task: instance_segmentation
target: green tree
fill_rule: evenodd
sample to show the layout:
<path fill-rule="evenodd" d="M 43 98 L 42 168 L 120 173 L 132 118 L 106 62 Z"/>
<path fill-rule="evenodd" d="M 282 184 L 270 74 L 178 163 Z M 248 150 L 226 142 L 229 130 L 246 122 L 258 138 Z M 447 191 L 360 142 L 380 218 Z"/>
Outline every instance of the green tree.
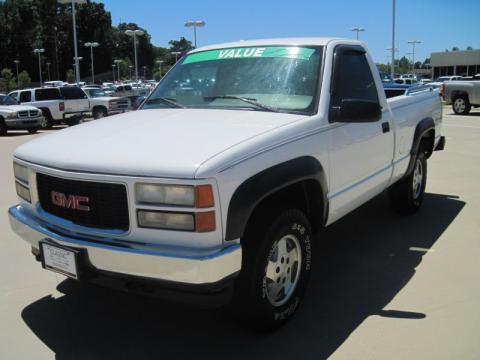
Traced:
<path fill-rule="evenodd" d="M 470 51 L 474 49 L 470 46 L 467 46 L 466 49 L 468 51 Z"/>
<path fill-rule="evenodd" d="M 68 69 L 66 72 L 66 80 L 68 83 L 72 83 L 76 81 L 74 71 L 72 69 Z"/>
<path fill-rule="evenodd" d="M 5 68 L 1 70 L 0 75 L 0 91 L 5 92 L 9 92 L 10 90 L 15 88 L 15 82 L 13 77 L 13 73 L 10 68 Z"/>
<path fill-rule="evenodd" d="M 452 47 L 452 51 L 459 51 L 459 48 L 457 46 L 453 46 L 455 47 Z"/>
<path fill-rule="evenodd" d="M 20 89 L 24 88 L 29 86 L 31 82 L 31 79 L 27 71 L 25 70 L 24 70 L 18 74 L 18 85 Z"/>

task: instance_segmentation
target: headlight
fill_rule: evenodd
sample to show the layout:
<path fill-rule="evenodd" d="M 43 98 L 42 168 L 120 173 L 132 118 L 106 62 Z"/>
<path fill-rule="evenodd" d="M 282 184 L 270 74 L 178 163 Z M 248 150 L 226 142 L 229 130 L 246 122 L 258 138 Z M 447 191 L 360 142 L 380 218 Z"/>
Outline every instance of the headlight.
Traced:
<path fill-rule="evenodd" d="M 31 199 L 30 190 L 25 186 L 16 181 L 15 184 L 16 188 L 16 192 L 19 197 L 30 203 L 31 203 Z"/>
<path fill-rule="evenodd" d="M 193 186 L 185 185 L 175 185 L 153 184 L 148 184 L 136 183 L 136 198 L 137 202 L 146 204 L 167 205 L 188 206 L 193 207 L 195 204 L 195 190 Z"/>
<path fill-rule="evenodd" d="M 13 165 L 14 174 L 15 178 L 27 184 L 29 183 L 28 168 L 24 166 L 14 162 Z"/>
<path fill-rule="evenodd" d="M 18 118 L 18 114 L 17 112 L 13 112 L 9 114 L 5 117 L 8 119 L 14 119 Z"/>
<path fill-rule="evenodd" d="M 149 211 L 139 210 L 137 213 L 138 219 L 138 223 L 140 227 L 167 229 L 175 230 L 194 231 L 195 229 L 195 224 L 194 215 L 190 213 L 177 213 L 169 212 Z"/>

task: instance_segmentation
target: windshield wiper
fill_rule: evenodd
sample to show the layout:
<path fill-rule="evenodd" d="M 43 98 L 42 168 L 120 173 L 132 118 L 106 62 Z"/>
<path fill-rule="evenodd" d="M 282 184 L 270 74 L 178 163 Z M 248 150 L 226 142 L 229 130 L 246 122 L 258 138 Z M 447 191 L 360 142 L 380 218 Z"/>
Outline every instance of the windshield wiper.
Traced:
<path fill-rule="evenodd" d="M 186 108 L 186 107 L 178 103 L 175 99 L 171 98 L 161 97 L 157 97 L 155 98 L 149 99 L 144 103 L 147 104 L 152 104 L 160 102 L 164 102 L 178 108 Z"/>
<path fill-rule="evenodd" d="M 216 96 L 208 96 L 204 97 L 204 100 L 227 99 L 231 99 L 240 100 L 244 102 L 248 103 L 264 110 L 272 112 L 281 112 L 280 110 L 260 103 L 255 99 L 254 98 L 250 98 L 232 95 L 220 95 Z"/>

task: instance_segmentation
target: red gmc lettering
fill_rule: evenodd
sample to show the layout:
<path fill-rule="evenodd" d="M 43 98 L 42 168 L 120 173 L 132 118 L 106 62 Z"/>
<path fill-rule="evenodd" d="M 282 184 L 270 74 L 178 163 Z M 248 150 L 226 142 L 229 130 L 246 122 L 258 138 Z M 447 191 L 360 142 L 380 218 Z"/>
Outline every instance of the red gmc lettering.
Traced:
<path fill-rule="evenodd" d="M 65 194 L 54 191 L 51 191 L 51 200 L 54 205 L 69 209 L 72 209 L 82 211 L 90 211 L 90 207 L 88 206 L 89 198 L 84 196 L 70 195 L 67 197 Z"/>

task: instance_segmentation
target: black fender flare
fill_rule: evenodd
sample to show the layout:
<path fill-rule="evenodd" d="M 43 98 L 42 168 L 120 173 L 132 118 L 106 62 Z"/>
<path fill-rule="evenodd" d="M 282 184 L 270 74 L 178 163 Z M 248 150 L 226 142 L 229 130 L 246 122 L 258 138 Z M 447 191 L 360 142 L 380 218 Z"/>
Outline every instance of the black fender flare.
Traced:
<path fill-rule="evenodd" d="M 304 157 L 295 158 L 268 168 L 254 175 L 243 182 L 235 191 L 231 199 L 229 204 L 226 225 L 226 233 L 225 238 L 227 241 L 237 239 L 242 237 L 250 217 L 257 205 L 268 196 L 290 185 L 306 180 L 316 180 L 321 187 L 323 195 L 323 222 L 326 219 L 328 210 L 328 201 L 326 197 L 327 191 L 327 178 L 324 170 L 320 163 L 316 158 L 309 156 L 302 156 Z"/>
<path fill-rule="evenodd" d="M 434 120 L 430 117 L 425 118 L 418 123 L 415 129 L 412 146 L 410 153 L 411 157 L 405 175 L 406 176 L 410 175 L 413 170 L 415 164 L 415 160 L 418 153 L 420 149 L 420 145 L 422 140 L 428 132 L 433 130 L 435 133 L 435 125 Z M 429 157 L 433 151 L 435 135 L 434 134 L 432 145 L 432 149 L 429 149 L 428 152 L 427 157 Z"/>

